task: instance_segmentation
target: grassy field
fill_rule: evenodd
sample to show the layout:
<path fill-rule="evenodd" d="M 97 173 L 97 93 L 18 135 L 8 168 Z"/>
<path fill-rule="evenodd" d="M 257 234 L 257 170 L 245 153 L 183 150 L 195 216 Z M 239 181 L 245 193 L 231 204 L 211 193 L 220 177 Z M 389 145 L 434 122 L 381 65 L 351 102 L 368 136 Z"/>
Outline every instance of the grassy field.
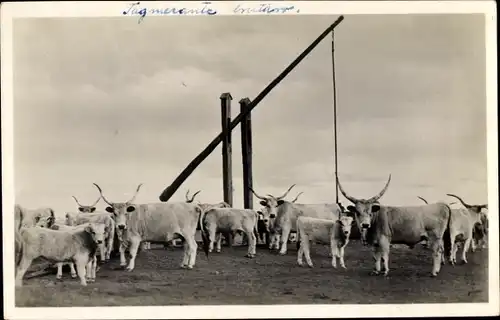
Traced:
<path fill-rule="evenodd" d="M 354 239 L 348 246 L 345 255 L 347 270 L 331 268 L 327 246 L 313 245 L 311 257 L 316 266 L 312 269 L 297 266 L 295 244 L 290 244 L 287 256 L 280 256 L 258 247 L 256 259 L 245 259 L 246 247 L 222 248 L 222 253 L 212 253 L 208 260 L 199 249 L 196 266 L 192 271 L 178 268 L 183 253 L 181 248 L 155 249 L 141 252 L 136 261 L 136 269 L 130 273 L 119 269 L 119 261 L 115 260 L 101 266 L 95 282 L 83 288 L 76 279 L 72 279 L 66 272 L 62 281 L 57 281 L 53 275 L 25 280 L 23 288 L 16 288 L 16 307 L 121 306 L 251 304 L 336 304 L 411 303 L 488 302 L 487 271 L 488 252 L 484 250 L 469 254 L 467 265 L 445 265 L 436 279 L 430 277 L 431 263 L 430 252 L 420 247 L 414 249 L 392 248 L 389 277 L 368 275 L 374 266 L 370 250 Z"/>

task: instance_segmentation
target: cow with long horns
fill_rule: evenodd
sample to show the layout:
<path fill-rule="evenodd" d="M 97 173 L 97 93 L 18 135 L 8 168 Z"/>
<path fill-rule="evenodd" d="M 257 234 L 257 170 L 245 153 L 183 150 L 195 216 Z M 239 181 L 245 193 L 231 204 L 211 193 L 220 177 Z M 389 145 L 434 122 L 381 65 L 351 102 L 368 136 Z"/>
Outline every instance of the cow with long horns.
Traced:
<path fill-rule="evenodd" d="M 78 206 L 78 208 L 79 212 L 84 213 L 91 213 L 95 212 L 97 203 L 100 201 L 101 197 L 99 196 L 95 202 L 93 204 L 89 205 L 81 205 L 75 196 L 72 196 Z"/>
<path fill-rule="evenodd" d="M 260 204 L 265 207 L 262 211 L 265 219 L 271 219 L 270 228 L 280 235 L 280 248 L 279 255 L 285 255 L 287 251 L 287 244 L 289 236 L 291 232 L 297 232 L 296 221 L 299 216 L 304 216 L 308 217 L 333 220 L 335 221 L 339 218 L 340 212 L 340 208 L 337 203 L 317 204 L 299 204 L 284 200 L 284 199 L 295 185 L 294 183 L 282 196 L 276 197 L 269 194 L 266 197 L 258 195 L 253 189 L 250 189 L 256 197 L 262 200 Z"/>
<path fill-rule="evenodd" d="M 269 246 L 269 249 L 279 249 L 279 244 L 280 236 L 274 230 L 271 226 L 274 226 L 274 219 L 271 219 L 265 216 L 262 209 L 257 211 L 259 217 L 257 230 L 258 232 L 258 238 L 263 242 Z M 303 192 L 301 192 L 290 202 L 295 203 Z"/>
<path fill-rule="evenodd" d="M 462 261 L 467 264 L 467 253 L 472 243 L 473 246 L 473 234 L 476 224 L 482 224 L 486 217 L 486 213 L 482 209 L 488 209 L 488 204 L 478 205 L 471 205 L 466 203 L 459 196 L 452 194 L 447 194 L 448 196 L 453 197 L 459 200 L 465 208 L 456 209 L 452 211 L 450 227 L 450 239 L 452 247 L 451 250 L 450 261 L 451 265 L 456 263 L 456 256 L 458 249 L 457 243 L 463 243 Z"/>
<path fill-rule="evenodd" d="M 387 276 L 389 271 L 389 256 L 391 244 L 402 244 L 412 247 L 426 239 L 432 248 L 433 263 L 432 276 L 436 276 L 440 272 L 443 248 L 448 256 L 452 248 L 449 242 L 449 236 L 445 237 L 445 232 L 449 231 L 451 210 L 446 203 L 438 203 L 419 206 L 412 206 L 398 207 L 381 205 L 378 201 L 386 192 L 391 180 L 391 174 L 389 178 L 383 189 L 376 195 L 368 199 L 358 199 L 347 194 L 337 178 L 339 188 L 344 197 L 354 204 L 347 207 L 355 216 L 356 221 L 361 233 L 363 243 L 374 247 L 375 270 L 371 273 L 376 275 L 381 273 L 381 259 L 384 263 L 384 275 Z"/>
<path fill-rule="evenodd" d="M 135 267 L 135 261 L 141 241 L 164 242 L 169 242 L 173 240 L 181 238 L 185 240 L 184 249 L 184 254 L 181 267 L 184 268 L 192 269 L 195 264 L 197 249 L 197 244 L 195 239 L 196 227 L 201 216 L 201 209 L 199 205 L 190 203 L 180 202 L 175 202 L 144 204 L 134 204 L 134 201 L 142 184 L 139 185 L 132 199 L 126 202 L 112 202 L 107 200 L 103 194 L 101 189 L 95 182 L 94 184 L 98 189 L 103 200 L 109 205 L 106 209 L 106 211 L 113 213 L 116 225 L 121 238 L 120 251 L 120 266 L 127 266 L 126 271 L 132 271 Z M 130 259 L 128 265 L 125 256 L 125 249 L 129 247 Z M 208 243 L 203 247 L 208 256 Z"/>

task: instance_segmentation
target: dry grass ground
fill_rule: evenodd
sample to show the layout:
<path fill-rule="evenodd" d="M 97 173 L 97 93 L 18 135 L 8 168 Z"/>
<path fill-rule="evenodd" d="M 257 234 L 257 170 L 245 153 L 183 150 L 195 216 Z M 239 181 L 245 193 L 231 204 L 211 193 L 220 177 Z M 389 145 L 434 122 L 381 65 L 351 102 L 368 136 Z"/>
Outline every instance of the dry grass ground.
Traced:
<path fill-rule="evenodd" d="M 484 250 L 469 254 L 469 264 L 453 266 L 445 264 L 437 278 L 430 278 L 431 263 L 430 252 L 420 247 L 414 249 L 392 248 L 389 278 L 368 275 L 373 267 L 373 260 L 369 249 L 354 240 L 348 246 L 345 255 L 347 270 L 331 269 L 327 246 L 313 245 L 312 258 L 315 265 L 313 269 L 297 266 L 295 244 L 290 245 L 287 256 L 279 256 L 263 248 L 258 249 L 256 259 L 245 259 L 246 247 L 223 248 L 221 253 L 210 254 L 209 261 L 199 249 L 196 266 L 192 271 L 178 268 L 182 255 L 182 248 L 156 249 L 140 252 L 136 262 L 136 269 L 131 272 L 117 270 L 120 261 L 114 260 L 102 266 L 97 275 L 97 282 L 83 287 L 66 272 L 63 281 L 57 281 L 53 275 L 25 280 L 23 288 L 16 288 L 16 306 L 21 307 L 120 306 L 251 304 L 340 304 L 481 302 L 488 301 L 487 270 L 488 252 Z"/>

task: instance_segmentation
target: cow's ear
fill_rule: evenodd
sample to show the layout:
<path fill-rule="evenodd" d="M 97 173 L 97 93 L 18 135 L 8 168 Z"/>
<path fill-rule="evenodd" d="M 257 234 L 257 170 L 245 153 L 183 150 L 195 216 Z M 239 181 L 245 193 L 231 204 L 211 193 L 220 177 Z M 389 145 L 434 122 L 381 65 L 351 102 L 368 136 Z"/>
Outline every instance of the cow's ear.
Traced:
<path fill-rule="evenodd" d="M 371 206 L 371 212 L 374 213 L 379 211 L 380 209 L 380 205 L 376 204 L 375 204 Z"/>
<path fill-rule="evenodd" d="M 38 223 L 41 218 L 41 216 L 40 215 L 36 215 L 34 218 L 35 223 Z"/>
<path fill-rule="evenodd" d="M 262 215 L 263 214 L 262 211 L 258 210 L 257 213 L 257 214 Z"/>
<path fill-rule="evenodd" d="M 47 221 L 48 227 L 49 229 L 55 222 L 55 218 L 54 216 L 50 216 Z"/>
<path fill-rule="evenodd" d="M 354 213 L 356 212 L 356 210 L 355 206 L 351 205 L 348 205 L 347 208 L 348 211 Z"/>
<path fill-rule="evenodd" d="M 105 208 L 106 211 L 110 213 L 113 213 L 114 211 L 113 207 L 109 206 Z"/>
<path fill-rule="evenodd" d="M 260 204 L 263 206 L 267 206 L 267 202 L 265 201 L 260 201 Z"/>
<path fill-rule="evenodd" d="M 78 209 L 80 212 L 84 212 L 84 208 L 80 206 Z"/>
<path fill-rule="evenodd" d="M 278 206 L 282 205 L 284 202 L 284 200 L 278 200 L 277 202 Z"/>
<path fill-rule="evenodd" d="M 126 211 L 130 213 L 131 212 L 135 211 L 135 207 L 133 206 L 128 206 L 126 210 Z"/>
<path fill-rule="evenodd" d="M 90 210 L 91 213 L 95 212 L 96 208 L 95 207 L 91 207 Z"/>

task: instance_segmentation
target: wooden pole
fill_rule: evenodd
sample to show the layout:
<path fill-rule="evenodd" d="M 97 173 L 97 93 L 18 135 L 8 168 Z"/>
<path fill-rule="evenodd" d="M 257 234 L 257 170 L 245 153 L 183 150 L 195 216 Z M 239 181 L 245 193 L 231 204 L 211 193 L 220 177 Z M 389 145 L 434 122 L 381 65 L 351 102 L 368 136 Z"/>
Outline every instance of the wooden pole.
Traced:
<path fill-rule="evenodd" d="M 304 59 L 338 24 L 340 24 L 345 17 L 341 16 L 331 25 L 315 40 L 279 75 L 267 86 L 264 89 L 247 107 L 245 113 L 240 113 L 231 123 L 231 130 L 235 128 L 240 123 L 244 116 L 250 113 L 269 93 L 276 86 Z M 171 184 L 171 185 L 164 189 L 159 198 L 160 201 L 165 202 L 169 200 L 182 184 L 191 174 L 216 148 L 221 142 L 223 138 L 223 132 L 213 139 L 186 167 Z"/>
<path fill-rule="evenodd" d="M 243 172 L 243 189 L 244 209 L 253 209 L 253 195 L 250 190 L 250 188 L 253 188 L 252 165 L 252 139 L 251 116 L 251 112 L 244 117 L 241 123 L 241 137 Z M 243 113 L 251 102 L 249 98 L 245 98 L 240 101 L 240 112 Z"/>
<path fill-rule="evenodd" d="M 336 88 L 335 65 L 335 55 L 334 51 L 335 47 L 334 38 L 334 31 L 332 31 L 332 40 L 331 44 L 332 56 L 332 72 L 333 82 L 332 80 L 333 88 L 333 104 L 334 112 L 333 110 L 334 116 L 334 151 L 335 169 L 336 199 L 336 203 L 339 203 L 339 196 L 338 191 L 339 193 L 338 180 L 338 166 L 337 131 L 337 106 L 336 102 L 337 98 L 336 93 Z"/>
<path fill-rule="evenodd" d="M 230 128 L 231 122 L 231 105 L 232 97 L 230 93 L 223 93 L 220 98 L 221 100 L 221 117 L 223 140 L 222 150 L 223 182 L 223 193 L 224 201 L 232 207 L 233 205 L 233 195 L 232 172 L 232 129 Z"/>

